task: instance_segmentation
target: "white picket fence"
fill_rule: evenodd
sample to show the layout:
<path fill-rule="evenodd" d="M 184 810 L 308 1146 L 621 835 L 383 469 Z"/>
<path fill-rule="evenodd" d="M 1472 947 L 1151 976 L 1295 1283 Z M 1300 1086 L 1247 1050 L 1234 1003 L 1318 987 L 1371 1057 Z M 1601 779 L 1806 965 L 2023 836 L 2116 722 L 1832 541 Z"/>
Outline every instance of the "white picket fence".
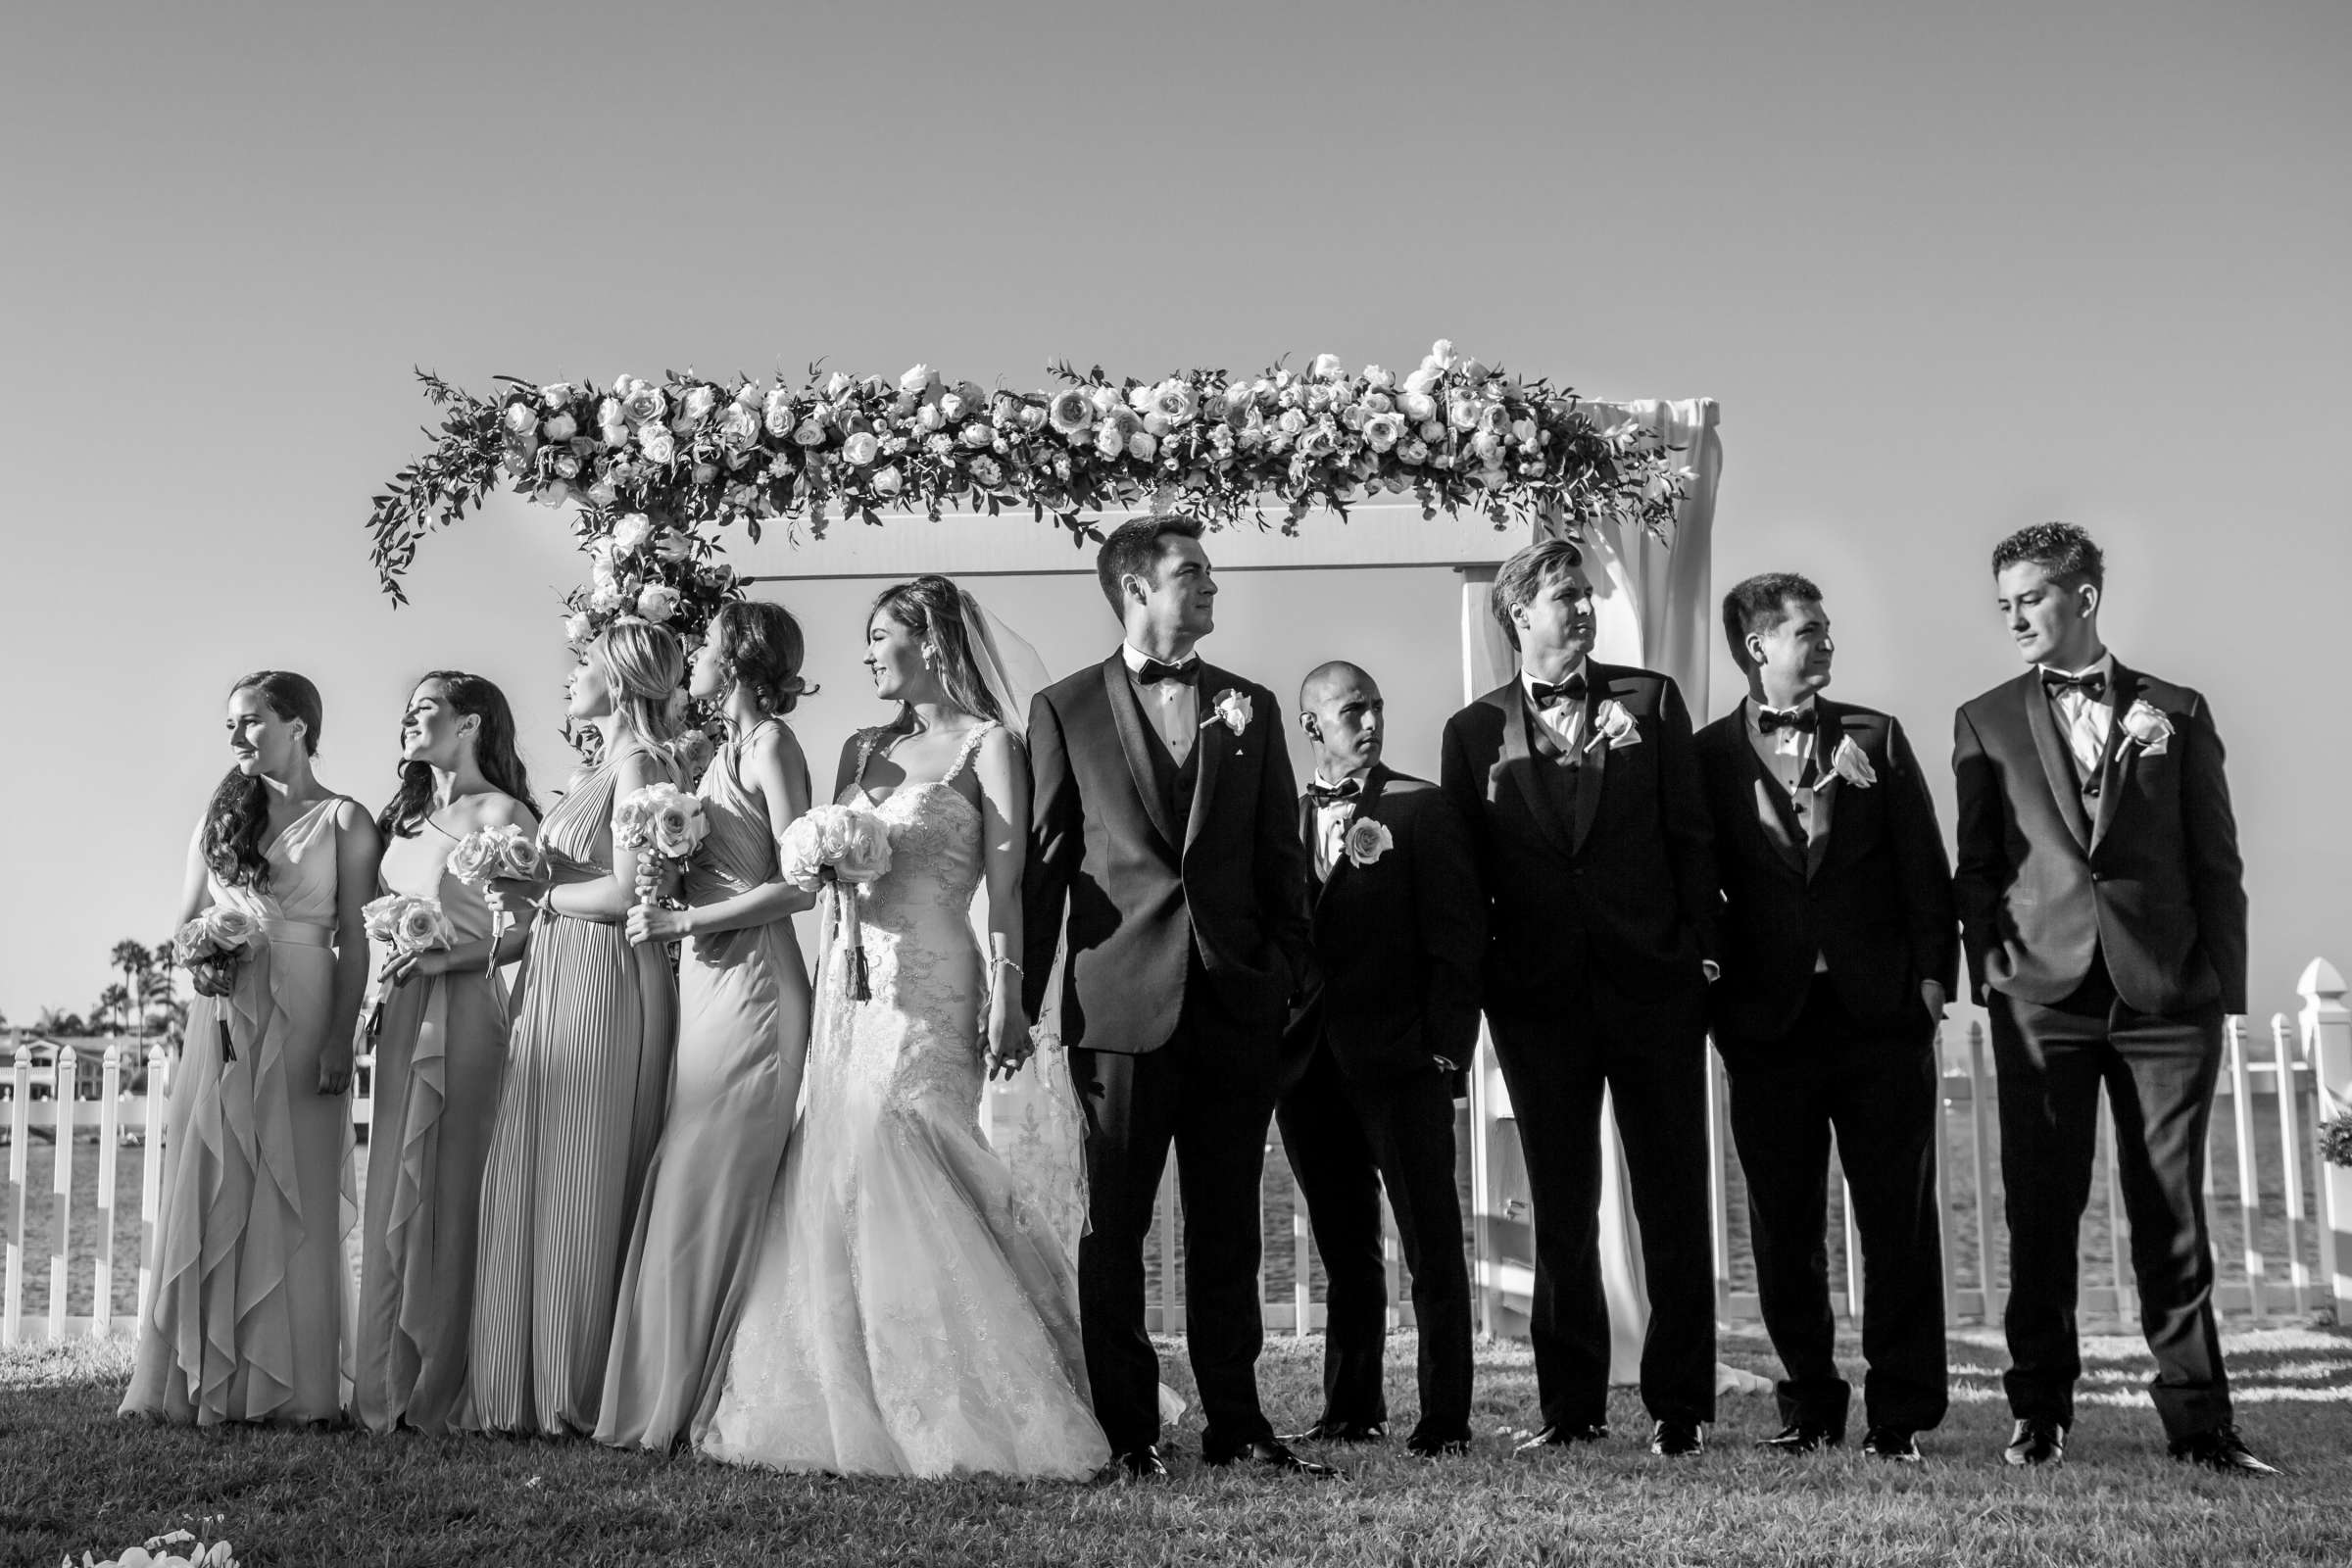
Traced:
<path fill-rule="evenodd" d="M 160 1044 L 147 1052 L 147 1094 L 126 1092 L 136 1050 L 117 1042 L 102 1046 L 96 1099 L 75 1098 L 80 1050 L 60 1041 L 55 1060 L 36 1072 L 30 1042 L 21 1042 L 1 1086 L 0 1132 L 6 1133 L 5 1277 L 0 1282 L 0 1345 L 132 1332 L 137 1317 L 114 1311 L 118 1240 L 133 1214 L 123 1180 L 137 1183 L 137 1301 L 142 1312 L 152 1293 L 152 1237 L 162 1196 L 162 1114 L 173 1063 Z M 2260 1320 L 2330 1307 L 2352 1324 L 2352 1172 L 2319 1165 L 2312 1129 L 2352 1102 L 2352 1022 L 2341 978 L 2322 959 L 2305 970 L 2299 1017 L 2274 1016 L 2265 1037 L 2233 1017 L 2214 1116 L 2215 1165 L 2234 1171 L 2233 1194 L 2212 1211 L 2219 1309 Z M 1966 1022 L 1942 1059 L 1943 1154 L 1938 1163 L 1947 1318 L 1954 1322 L 1998 1320 L 2002 1253 L 1994 1083 L 1981 1022 Z M 1472 1191 L 1469 1256 L 1484 1328 L 1495 1334 L 1521 1333 L 1532 1276 L 1523 1177 L 1507 1114 L 1480 1120 L 1480 1095 L 1474 1093 L 1464 1140 Z M 1289 1287 L 1264 1303 L 1269 1330 L 1305 1334 L 1321 1327 L 1309 1230 L 1294 1185 L 1275 1199 L 1265 1255 L 1289 1274 Z M 1709 1053 L 1709 1116 L 1717 1313 L 1726 1321 L 1756 1316 L 1754 1292 L 1735 1289 L 1735 1179 L 1721 1073 Z M 2106 1243 L 2084 1256 L 2081 1308 L 2087 1317 L 2134 1317 L 2129 1240 L 2101 1119 L 2104 1225 L 2096 1193 L 2086 1235 L 2104 1229 Z M 1181 1218 L 1171 1162 L 1153 1234 L 1151 1323 L 1164 1333 L 1181 1329 Z M 1845 1289 L 1833 1295 L 1840 1314 L 1859 1298 L 1860 1259 L 1850 1207 L 1840 1191 Z M 1393 1220 L 1388 1250 L 1392 1321 L 1410 1324 Z M 46 1303 L 30 1317 L 23 1304 L 36 1252 L 46 1263 Z M 77 1225 L 77 1173 L 95 1161 L 94 1212 Z M 51 1152 L 45 1195 L 32 1191 L 30 1154 L 43 1142 Z M 91 1283 L 91 1311 L 68 1313 L 75 1270 Z M 373 1106 L 364 1094 L 352 1102 L 363 1133 Z M 1494 1073 L 1491 1053 L 1482 1048 L 1478 1075 Z"/>

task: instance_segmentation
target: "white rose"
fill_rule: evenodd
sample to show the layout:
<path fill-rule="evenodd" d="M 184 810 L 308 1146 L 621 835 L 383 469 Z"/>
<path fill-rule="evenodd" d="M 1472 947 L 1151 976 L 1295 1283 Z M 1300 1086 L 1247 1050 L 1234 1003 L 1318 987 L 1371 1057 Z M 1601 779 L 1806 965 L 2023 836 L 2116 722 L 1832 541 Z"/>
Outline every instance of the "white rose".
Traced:
<path fill-rule="evenodd" d="M 844 460 L 854 466 L 864 466 L 873 463 L 879 454 L 879 441 L 871 432 L 859 431 L 850 436 L 844 444 L 842 453 Z"/>
<path fill-rule="evenodd" d="M 1395 373 L 1376 364 L 1366 367 L 1363 372 L 1363 378 L 1367 386 L 1374 389 L 1385 390 L 1393 388 L 1396 383 Z"/>
<path fill-rule="evenodd" d="M 1402 441 L 1396 449 L 1400 461 L 1407 465 L 1417 466 L 1426 462 L 1430 455 L 1430 450 L 1426 443 L 1419 438 Z"/>
<path fill-rule="evenodd" d="M 622 602 L 622 596 L 617 585 L 610 581 L 603 581 L 598 583 L 590 598 L 590 609 L 598 614 L 610 614 L 618 611 Z"/>
<path fill-rule="evenodd" d="M 568 414 L 560 414 L 543 423 L 542 432 L 549 442 L 562 442 L 570 440 L 577 432 L 577 421 Z"/>
<path fill-rule="evenodd" d="M 1157 439 L 1148 430 L 1137 430 L 1127 441 L 1127 451 L 1138 460 L 1150 462 L 1155 455 L 1157 448 Z"/>
<path fill-rule="evenodd" d="M 505 419 L 507 429 L 517 435 L 527 434 L 533 431 L 538 423 L 536 413 L 528 403 L 517 401 L 508 405 Z"/>
<path fill-rule="evenodd" d="M 906 370 L 899 379 L 898 386 L 903 394 L 919 395 L 938 381 L 938 377 L 930 366 L 919 363 Z"/>
<path fill-rule="evenodd" d="M 698 426 L 714 411 L 717 400 L 715 389 L 708 385 L 697 385 L 688 392 L 684 400 L 683 416 L 689 427 Z"/>
<path fill-rule="evenodd" d="M 1426 362 L 1433 362 L 1441 368 L 1451 368 L 1454 362 L 1454 346 L 1450 340 L 1439 339 L 1434 342 Z"/>
<path fill-rule="evenodd" d="M 636 612 L 645 619 L 656 624 L 666 622 L 675 614 L 679 606 L 679 596 L 676 590 L 662 584 L 646 586 L 636 601 Z"/>
<path fill-rule="evenodd" d="M 608 509 L 614 505 L 618 498 L 617 488 L 608 479 L 599 479 L 587 492 L 589 500 L 598 507 Z"/>
<path fill-rule="evenodd" d="M 575 643 L 583 642 L 589 638 L 594 628 L 593 617 L 587 612 L 577 612 L 566 618 L 564 631 L 567 641 Z"/>
<path fill-rule="evenodd" d="M 1441 380 L 1441 373 L 1425 366 L 1407 375 L 1403 382 L 1403 389 L 1408 396 L 1424 395 Z"/>
<path fill-rule="evenodd" d="M 1180 379 L 1170 378 L 1162 382 L 1155 388 L 1152 402 L 1153 411 L 1172 425 L 1189 423 L 1200 412 L 1200 399 L 1194 388 Z"/>
<path fill-rule="evenodd" d="M 959 436 L 966 447 L 975 450 L 987 449 L 995 439 L 993 429 L 986 423 L 976 418 L 964 424 Z"/>
<path fill-rule="evenodd" d="M 639 428 L 637 435 L 640 448 L 648 462 L 665 466 L 675 457 L 675 439 L 669 430 L 657 424 L 647 423 Z"/>
<path fill-rule="evenodd" d="M 1489 368 L 1473 355 L 1462 362 L 1461 373 L 1473 381 L 1483 381 L 1492 373 Z"/>
<path fill-rule="evenodd" d="M 653 536 L 656 527 L 645 514 L 628 514 L 615 521 L 611 536 L 613 551 L 621 556 L 642 549 Z"/>
<path fill-rule="evenodd" d="M 554 470 L 559 477 L 567 480 L 576 479 L 581 469 L 580 459 L 569 450 L 557 454 L 554 460 Z"/>
<path fill-rule="evenodd" d="M 960 419 L 966 411 L 966 403 L 959 393 L 951 392 L 943 395 L 938 404 L 937 409 L 941 416 L 948 421 L 956 421 Z"/>
<path fill-rule="evenodd" d="M 1396 414 L 1374 414 L 1364 421 L 1361 433 L 1367 444 L 1376 452 L 1386 452 L 1395 447 L 1402 436 L 1404 426 L 1402 421 Z"/>
<path fill-rule="evenodd" d="M 1312 363 L 1311 373 L 1315 379 L 1328 381 L 1340 379 L 1346 374 L 1345 368 L 1338 356 L 1328 353 L 1318 354 Z"/>
<path fill-rule="evenodd" d="M 886 466 L 875 472 L 871 481 L 872 487 L 877 494 L 883 496 L 895 496 L 904 489 L 904 477 L 897 466 Z"/>
<path fill-rule="evenodd" d="M 1122 401 L 1117 390 L 1106 385 L 1099 385 L 1087 390 L 1087 395 L 1098 416 L 1106 416 L 1121 406 Z"/>
<path fill-rule="evenodd" d="M 1116 459 L 1126 450 L 1126 439 L 1117 424 L 1103 424 L 1096 433 L 1093 444 L 1100 455 L 1105 458 Z"/>
<path fill-rule="evenodd" d="M 667 398 L 661 389 L 633 379 L 620 399 L 622 415 L 632 423 L 642 425 L 661 419 L 667 410 Z"/>
<path fill-rule="evenodd" d="M 827 430 L 822 421 L 812 416 L 792 428 L 792 439 L 794 443 L 803 447 L 813 447 L 823 445 L 827 438 Z"/>

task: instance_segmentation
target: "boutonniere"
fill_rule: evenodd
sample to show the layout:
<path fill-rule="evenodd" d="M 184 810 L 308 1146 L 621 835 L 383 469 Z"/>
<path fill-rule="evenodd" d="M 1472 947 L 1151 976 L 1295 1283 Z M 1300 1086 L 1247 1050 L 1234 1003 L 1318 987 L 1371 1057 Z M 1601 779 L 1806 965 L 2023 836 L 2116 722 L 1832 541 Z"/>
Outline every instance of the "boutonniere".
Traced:
<path fill-rule="evenodd" d="M 1641 744 L 1641 738 L 1635 717 L 1623 704 L 1613 698 L 1603 700 L 1593 713 L 1593 736 L 1585 750 L 1605 744 L 1608 750 L 1613 751 Z"/>
<path fill-rule="evenodd" d="M 1214 698 L 1210 716 L 1202 720 L 1200 727 L 1204 728 L 1216 722 L 1223 722 L 1235 736 L 1240 736 L 1251 721 L 1253 712 L 1250 699 L 1247 694 L 1235 689 L 1225 689 Z"/>
<path fill-rule="evenodd" d="M 1833 757 L 1832 767 L 1837 776 L 1857 788 L 1869 788 L 1877 783 L 1877 775 L 1864 750 L 1848 735 L 1842 737 Z"/>
<path fill-rule="evenodd" d="M 1343 839 L 1343 850 L 1350 863 L 1358 867 L 1365 867 L 1376 863 L 1394 845 L 1393 833 L 1385 823 L 1369 817 L 1357 817 L 1348 828 Z"/>
<path fill-rule="evenodd" d="M 2144 756 L 2152 758 L 2164 755 L 2175 732 L 2172 723 L 2164 712 L 2143 699 L 2135 699 L 2122 720 L 2127 735 L 2141 745 Z"/>

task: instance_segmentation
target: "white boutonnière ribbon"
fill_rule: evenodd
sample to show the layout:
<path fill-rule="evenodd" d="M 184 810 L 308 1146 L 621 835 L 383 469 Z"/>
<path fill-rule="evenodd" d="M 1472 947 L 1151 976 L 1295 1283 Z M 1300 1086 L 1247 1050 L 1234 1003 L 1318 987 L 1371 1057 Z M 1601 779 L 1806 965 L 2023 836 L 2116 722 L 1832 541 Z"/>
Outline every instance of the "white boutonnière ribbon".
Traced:
<path fill-rule="evenodd" d="M 1878 777 L 1864 750 L 1849 736 L 1842 736 L 1833 757 L 1832 767 L 1838 777 L 1857 788 L 1868 788 L 1876 784 Z"/>
<path fill-rule="evenodd" d="M 1215 696 L 1210 716 L 1202 720 L 1200 727 L 1204 728 L 1216 722 L 1223 722 L 1234 735 L 1240 736 L 1251 721 L 1253 713 L 1250 698 L 1247 694 L 1235 689 L 1226 689 Z"/>
<path fill-rule="evenodd" d="M 1585 748 L 1588 752 L 1603 744 L 1610 752 L 1642 744 L 1636 718 L 1623 704 L 1612 698 L 1601 702 L 1593 712 L 1593 735 Z"/>
<path fill-rule="evenodd" d="M 2139 743 L 2145 756 L 2152 758 L 2164 755 L 2175 732 L 2173 725 L 2165 713 L 2143 699 L 2135 699 L 2122 720 L 2127 737 Z"/>

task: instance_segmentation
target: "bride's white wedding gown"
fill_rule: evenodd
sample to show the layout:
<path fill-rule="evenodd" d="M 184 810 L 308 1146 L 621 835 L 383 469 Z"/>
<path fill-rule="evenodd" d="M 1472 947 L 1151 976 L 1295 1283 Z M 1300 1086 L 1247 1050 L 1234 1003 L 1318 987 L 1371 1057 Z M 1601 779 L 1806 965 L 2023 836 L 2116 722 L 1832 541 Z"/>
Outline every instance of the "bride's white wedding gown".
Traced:
<path fill-rule="evenodd" d="M 871 999 L 850 998 L 843 946 L 831 940 L 822 955 L 802 1121 L 791 1142 L 716 1406 L 700 1440 L 706 1452 L 733 1462 L 840 1473 L 936 1476 L 962 1472 L 1075 1479 L 1092 1476 L 1110 1454 L 1092 1410 L 1078 1321 L 1074 1269 L 1052 1223 L 982 1136 L 976 1119 L 985 1077 L 980 1037 L 987 972 L 967 913 L 983 872 L 980 812 L 952 783 L 968 766 L 984 730 L 973 733 L 946 781 L 901 788 L 871 808 L 891 826 L 892 869 L 859 893 Z M 876 732 L 866 735 L 848 800 L 858 799 Z"/>

